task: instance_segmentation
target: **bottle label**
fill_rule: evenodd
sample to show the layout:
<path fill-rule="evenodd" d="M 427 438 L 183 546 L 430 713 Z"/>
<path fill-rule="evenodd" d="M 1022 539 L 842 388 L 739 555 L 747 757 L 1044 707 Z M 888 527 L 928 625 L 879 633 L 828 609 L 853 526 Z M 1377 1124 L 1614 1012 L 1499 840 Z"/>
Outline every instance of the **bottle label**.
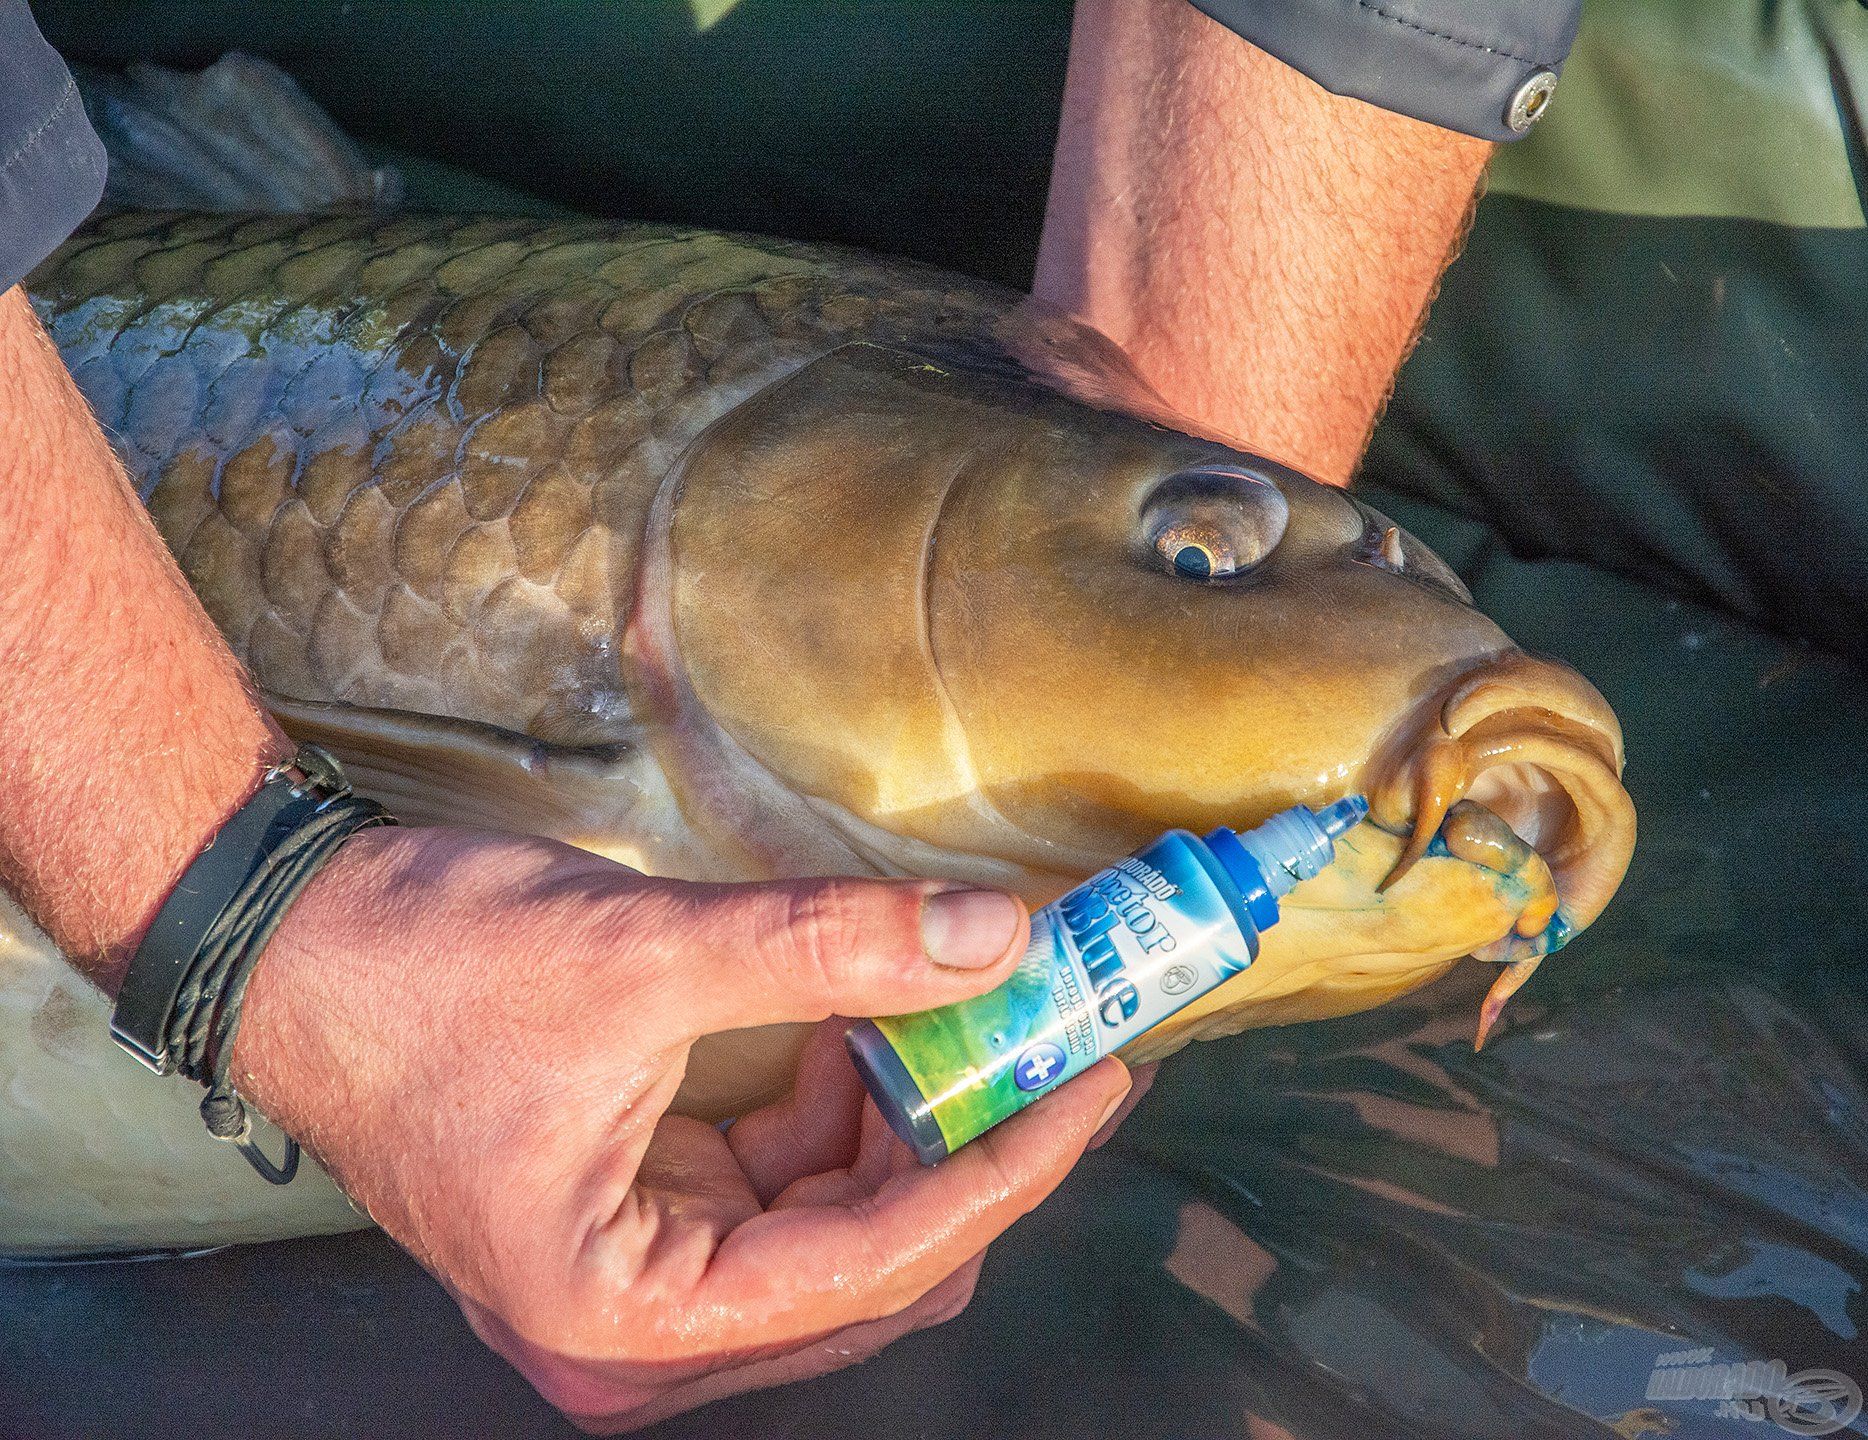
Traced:
<path fill-rule="evenodd" d="M 875 1021 L 924 1095 L 952 1151 L 1248 967 L 1257 949 L 1184 838 L 1171 835 L 1104 871 L 1033 915 L 1031 944 L 1008 982 L 983 996 L 929 1012 Z"/>

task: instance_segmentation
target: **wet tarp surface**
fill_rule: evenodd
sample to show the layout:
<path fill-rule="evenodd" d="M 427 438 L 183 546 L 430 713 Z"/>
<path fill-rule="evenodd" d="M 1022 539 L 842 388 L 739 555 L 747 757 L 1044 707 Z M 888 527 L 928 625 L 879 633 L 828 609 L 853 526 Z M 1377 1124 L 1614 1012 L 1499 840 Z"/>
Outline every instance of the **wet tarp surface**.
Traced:
<path fill-rule="evenodd" d="M 1618 1434 L 1734 1437 L 1781 1433 L 1703 1401 L 1648 1399 L 1659 1357 L 1710 1347 L 1714 1361 L 1778 1361 L 1868 1381 L 1868 966 L 1861 937 L 1868 764 L 1860 738 L 1868 681 L 1839 662 L 1789 648 L 1738 622 L 1579 564 L 1514 561 L 1483 526 L 1373 493 L 1463 571 L 1481 603 L 1519 639 L 1585 667 L 1622 715 L 1643 836 L 1627 886 L 1603 919 L 1532 980 L 1483 1054 L 1468 1043 L 1487 975 L 1472 961 L 1433 989 L 1361 1017 L 1197 1045 L 1177 1056 L 1118 1137 L 991 1252 L 977 1299 L 961 1318 L 835 1377 L 722 1404 L 658 1428 L 659 1436 L 1182 1437 L 1485 1440 Z M 9 1436 L 553 1436 L 573 1433 L 474 1340 L 437 1287 L 378 1235 L 258 1247 L 190 1261 L 0 1270 L 0 1433 Z"/>

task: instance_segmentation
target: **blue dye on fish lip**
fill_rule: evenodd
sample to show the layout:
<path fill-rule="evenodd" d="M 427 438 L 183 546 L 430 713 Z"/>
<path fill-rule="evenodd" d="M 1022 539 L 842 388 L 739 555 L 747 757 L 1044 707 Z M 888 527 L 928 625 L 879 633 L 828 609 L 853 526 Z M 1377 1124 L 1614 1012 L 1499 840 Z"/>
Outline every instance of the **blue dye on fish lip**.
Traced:
<path fill-rule="evenodd" d="M 935 1162 L 1244 971 L 1257 958 L 1260 933 L 1278 922 L 1280 897 L 1333 862 L 1336 839 L 1366 817 L 1369 803 L 1357 794 L 1316 811 L 1294 806 L 1243 834 L 1221 826 L 1203 839 L 1179 829 L 1107 868 L 1033 915 L 1031 944 L 1009 980 L 984 996 L 917 1015 L 858 1021 L 846 1034 L 850 1056 L 885 1119 L 925 1164 Z"/>
<path fill-rule="evenodd" d="M 1577 932 L 1568 921 L 1559 908 L 1538 938 L 1539 953 L 1545 956 L 1555 953 L 1563 948 L 1574 938 Z"/>

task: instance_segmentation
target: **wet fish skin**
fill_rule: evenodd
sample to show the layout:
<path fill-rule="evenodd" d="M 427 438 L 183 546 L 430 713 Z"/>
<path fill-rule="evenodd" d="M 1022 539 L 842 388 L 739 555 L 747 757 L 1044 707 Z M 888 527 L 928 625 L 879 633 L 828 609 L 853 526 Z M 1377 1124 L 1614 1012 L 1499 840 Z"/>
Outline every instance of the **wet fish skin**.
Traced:
<path fill-rule="evenodd" d="M 411 216 L 254 217 L 124 212 L 89 226 L 30 278 L 32 300 L 206 609 L 272 702 L 310 701 L 287 722 L 322 739 L 322 716 L 400 712 L 468 721 L 439 767 L 449 781 L 392 798 L 408 814 L 441 787 L 451 808 L 488 796 L 474 820 L 586 841 L 611 840 L 605 786 L 622 777 L 621 807 L 665 843 L 657 868 L 709 873 L 709 861 L 683 851 L 684 816 L 641 801 L 639 729 L 618 668 L 647 510 L 673 456 L 738 399 L 854 337 L 903 336 L 992 354 L 991 329 L 1018 298 L 918 267 L 805 246 L 657 227 Z M 48 1254 L 226 1243 L 346 1230 L 367 1223 L 312 1165 L 286 1190 L 254 1185 L 242 1162 L 202 1132 L 190 1086 L 151 1080 L 107 1041 L 107 1006 L 0 893 L 0 1067 L 10 1102 L 0 1133 L 0 1253 Z M 559 809 L 541 812 L 474 724 L 532 743 L 518 780 L 557 776 L 575 793 Z M 1109 364 L 1100 342 L 1040 317 L 1058 352 L 1094 369 Z M 379 794 L 403 776 L 374 773 Z"/>
<path fill-rule="evenodd" d="M 131 212 L 102 221 L 32 277 L 33 300 L 207 610 L 264 689 L 281 696 L 461 717 L 570 747 L 626 741 L 632 722 L 616 655 L 648 507 L 674 456 L 742 397 L 855 337 L 996 350 L 991 334 L 1017 297 L 921 267 L 792 244 L 654 227 L 502 219 L 170 216 Z M 1024 319 L 1091 368 L 1109 365 L 1106 345 L 1063 320 Z"/>
<path fill-rule="evenodd" d="M 917 873 L 1010 887 L 1041 900 L 1169 824 L 1246 823 L 1286 804 L 1367 787 L 1394 828 L 1360 827 L 1333 871 L 1293 895 L 1258 964 L 1148 1038 L 1162 1052 L 1194 1038 L 1354 1011 L 1414 988 L 1509 929 L 1526 907 L 1523 885 L 1480 864 L 1430 855 L 1385 894 L 1410 819 L 1496 763 L 1513 824 L 1568 805 L 1580 820 L 1540 842 L 1587 925 L 1618 882 L 1632 837 L 1614 715 L 1574 671 L 1520 654 L 1429 553 L 1385 523 L 1338 492 L 1184 431 L 1101 338 L 1013 294 L 918 266 L 819 247 L 662 228 L 502 219 L 121 215 L 84 233 L 31 279 L 35 302 L 195 588 L 290 730 L 343 752 L 360 784 L 405 816 L 554 834 L 661 874 L 737 880 L 780 874 Z M 0 896 L 0 1069 L 12 1106 L 0 1128 L 0 1249 L 37 1252 L 221 1243 L 346 1228 L 361 1222 L 321 1176 L 270 1192 L 202 1133 L 188 1089 L 154 1084 L 106 1041 L 103 1004 Z M 1187 467 L 1243 463 L 1260 467 L 1290 509 L 1285 536 L 1244 585 L 1199 585 L 1168 570 L 1142 530 L 1149 497 Z M 704 1040 L 677 1105 L 709 1119 L 742 1112 L 788 1080 L 800 1037 L 788 1026 Z M 1528 765 L 1555 783 L 1513 780 Z"/>

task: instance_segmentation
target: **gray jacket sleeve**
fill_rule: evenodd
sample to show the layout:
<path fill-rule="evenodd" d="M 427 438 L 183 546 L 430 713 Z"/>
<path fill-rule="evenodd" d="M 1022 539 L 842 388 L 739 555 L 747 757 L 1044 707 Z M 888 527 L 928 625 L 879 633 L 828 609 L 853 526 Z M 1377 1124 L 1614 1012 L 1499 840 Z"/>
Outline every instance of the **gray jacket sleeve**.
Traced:
<path fill-rule="evenodd" d="M 1199 9 L 1336 94 L 1352 97 L 1447 128 L 1494 141 L 1518 139 L 1541 116 L 1575 35 L 1582 0 L 1193 0 Z"/>
<path fill-rule="evenodd" d="M 0 291 L 11 287 L 63 240 L 97 204 L 102 192 L 106 163 L 103 149 L 88 123 L 80 97 L 63 62 L 39 34 L 24 0 L 0 0 Z"/>

